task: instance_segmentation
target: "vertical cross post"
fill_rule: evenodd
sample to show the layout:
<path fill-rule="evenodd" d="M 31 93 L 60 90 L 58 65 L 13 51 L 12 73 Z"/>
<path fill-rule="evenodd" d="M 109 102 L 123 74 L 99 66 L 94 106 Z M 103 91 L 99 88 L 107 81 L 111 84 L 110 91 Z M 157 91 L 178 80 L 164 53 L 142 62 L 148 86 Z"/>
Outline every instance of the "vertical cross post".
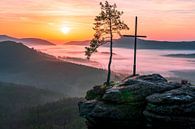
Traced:
<path fill-rule="evenodd" d="M 135 35 L 122 35 L 125 37 L 134 37 L 134 57 L 133 70 L 133 76 L 136 76 L 136 65 L 137 51 L 137 39 L 138 37 L 142 38 L 146 38 L 146 36 L 142 36 L 137 34 L 138 32 L 138 19 L 136 15 L 135 20 Z"/>
<path fill-rule="evenodd" d="M 134 50 L 134 58 L 133 71 L 133 76 L 137 75 L 136 74 L 136 64 L 137 50 L 137 17 L 136 15 L 135 22 L 135 37 Z"/>

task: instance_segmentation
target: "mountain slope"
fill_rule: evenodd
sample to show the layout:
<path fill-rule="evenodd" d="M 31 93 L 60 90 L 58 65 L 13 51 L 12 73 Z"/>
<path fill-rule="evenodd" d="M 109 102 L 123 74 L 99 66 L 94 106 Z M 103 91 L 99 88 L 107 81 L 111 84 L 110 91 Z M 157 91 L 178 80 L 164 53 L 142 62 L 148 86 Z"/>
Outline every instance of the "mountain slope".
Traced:
<path fill-rule="evenodd" d="M 10 41 L 5 42 L 0 42 L 0 81 L 16 83 L 17 84 L 29 85 L 44 89 L 48 89 L 53 91 L 62 93 L 69 96 L 79 96 L 84 95 L 87 89 L 89 89 L 94 83 L 99 84 L 105 81 L 106 75 L 106 71 L 84 66 L 71 63 L 65 62 L 58 60 L 54 57 L 36 51 L 27 47 L 22 44 L 15 43 Z"/>
<path fill-rule="evenodd" d="M 56 45 L 46 40 L 41 39 L 37 38 L 21 38 L 21 39 L 5 35 L 0 35 L 0 42 L 5 41 L 9 41 L 20 42 L 27 45 Z"/>

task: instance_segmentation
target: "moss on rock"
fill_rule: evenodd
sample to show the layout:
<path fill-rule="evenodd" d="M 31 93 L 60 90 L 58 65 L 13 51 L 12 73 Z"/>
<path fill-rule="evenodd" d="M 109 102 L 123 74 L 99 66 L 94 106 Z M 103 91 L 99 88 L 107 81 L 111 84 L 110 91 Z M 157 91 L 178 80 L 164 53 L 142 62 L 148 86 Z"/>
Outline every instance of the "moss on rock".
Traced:
<path fill-rule="evenodd" d="M 102 85 L 98 86 L 92 87 L 94 88 L 88 91 L 87 92 L 86 96 L 85 97 L 86 100 L 96 100 L 94 99 L 98 100 L 101 99 L 105 92 L 106 92 L 107 86 L 106 85 Z"/>

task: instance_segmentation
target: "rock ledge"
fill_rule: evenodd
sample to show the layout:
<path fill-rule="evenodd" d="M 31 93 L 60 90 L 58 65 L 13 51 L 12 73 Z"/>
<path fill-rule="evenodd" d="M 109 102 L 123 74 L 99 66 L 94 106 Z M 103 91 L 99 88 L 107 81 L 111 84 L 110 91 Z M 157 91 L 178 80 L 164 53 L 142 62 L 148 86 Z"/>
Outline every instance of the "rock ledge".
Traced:
<path fill-rule="evenodd" d="M 91 90 L 87 91 L 86 100 L 79 103 L 79 109 L 81 117 L 83 117 L 87 120 L 87 124 L 89 129 L 115 129 L 144 128 L 151 128 L 170 129 L 174 128 L 185 129 L 195 129 L 195 87 L 190 86 L 189 84 L 185 84 L 173 83 L 169 82 L 159 74 L 154 74 L 150 75 L 146 75 L 134 77 L 127 79 L 126 81 L 115 84 L 109 87 L 103 86 L 96 86 Z"/>

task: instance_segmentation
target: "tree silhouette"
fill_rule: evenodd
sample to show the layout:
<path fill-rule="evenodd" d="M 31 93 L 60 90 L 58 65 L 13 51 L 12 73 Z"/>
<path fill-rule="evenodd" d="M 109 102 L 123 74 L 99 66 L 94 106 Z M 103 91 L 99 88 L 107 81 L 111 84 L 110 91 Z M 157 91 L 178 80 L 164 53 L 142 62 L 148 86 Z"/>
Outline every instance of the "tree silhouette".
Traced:
<path fill-rule="evenodd" d="M 123 30 L 128 30 L 129 28 L 121 19 L 121 15 L 124 13 L 121 11 L 119 11 L 115 8 L 117 8 L 116 4 L 110 5 L 107 0 L 104 5 L 102 2 L 100 2 L 101 10 L 100 14 L 97 16 L 95 18 L 94 28 L 93 28 L 95 31 L 94 38 L 91 40 L 90 45 L 91 46 L 87 47 L 86 48 L 85 54 L 89 60 L 91 56 L 91 55 L 96 52 L 97 52 L 97 48 L 102 45 L 108 43 L 110 43 L 110 56 L 108 66 L 108 71 L 106 84 L 108 85 L 110 84 L 111 68 L 112 58 L 113 54 L 112 49 L 114 33 L 120 35 L 120 31 Z"/>

